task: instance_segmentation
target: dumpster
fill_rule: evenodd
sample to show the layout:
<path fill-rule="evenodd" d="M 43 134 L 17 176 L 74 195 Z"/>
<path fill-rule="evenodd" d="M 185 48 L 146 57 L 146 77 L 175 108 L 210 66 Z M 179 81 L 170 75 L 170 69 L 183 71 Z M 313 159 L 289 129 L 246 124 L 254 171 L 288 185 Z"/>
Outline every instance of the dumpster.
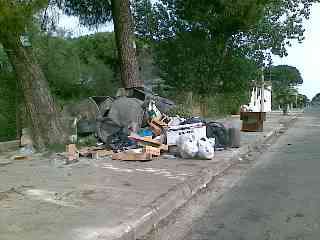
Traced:
<path fill-rule="evenodd" d="M 242 131 L 251 132 L 262 132 L 263 130 L 263 124 L 265 120 L 266 122 L 266 112 L 241 112 L 240 114 L 240 118 L 242 121 Z"/>

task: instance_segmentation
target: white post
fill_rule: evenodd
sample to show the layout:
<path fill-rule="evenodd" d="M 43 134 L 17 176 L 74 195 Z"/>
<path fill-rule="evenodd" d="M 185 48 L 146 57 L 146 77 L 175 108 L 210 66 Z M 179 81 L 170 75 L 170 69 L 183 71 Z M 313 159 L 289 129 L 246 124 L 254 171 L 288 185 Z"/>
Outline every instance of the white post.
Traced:
<path fill-rule="evenodd" d="M 262 77 L 261 90 L 262 88 L 261 95 L 261 112 L 264 112 L 264 103 L 265 97 L 264 95 L 265 91 L 264 93 L 265 88 L 264 75 L 264 67 L 262 67 Z"/>

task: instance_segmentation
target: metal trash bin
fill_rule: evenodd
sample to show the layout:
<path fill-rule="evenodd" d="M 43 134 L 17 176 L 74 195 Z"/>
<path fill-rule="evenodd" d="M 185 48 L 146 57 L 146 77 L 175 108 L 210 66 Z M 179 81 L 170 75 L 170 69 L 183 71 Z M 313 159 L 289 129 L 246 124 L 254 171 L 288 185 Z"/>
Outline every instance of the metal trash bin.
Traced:
<path fill-rule="evenodd" d="M 240 128 L 234 127 L 233 125 L 233 127 L 228 129 L 229 135 L 229 146 L 232 148 L 239 148 L 240 146 Z"/>
<path fill-rule="evenodd" d="M 251 132 L 263 132 L 263 129 L 264 121 L 266 121 L 266 112 L 241 112 L 240 115 L 240 120 L 242 120 L 242 131 Z"/>

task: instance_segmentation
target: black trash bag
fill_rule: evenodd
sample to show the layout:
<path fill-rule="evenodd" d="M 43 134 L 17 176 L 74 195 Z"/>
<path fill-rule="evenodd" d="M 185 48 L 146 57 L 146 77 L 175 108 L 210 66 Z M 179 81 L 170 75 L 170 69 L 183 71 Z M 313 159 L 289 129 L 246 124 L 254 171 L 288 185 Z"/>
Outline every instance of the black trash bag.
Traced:
<path fill-rule="evenodd" d="M 224 149 L 228 147 L 229 145 L 229 135 L 228 131 L 225 126 L 221 123 L 215 122 L 208 122 L 206 125 L 206 130 L 207 138 L 215 138 L 215 148 L 217 149 L 224 148 Z"/>
<path fill-rule="evenodd" d="M 198 117 L 192 117 L 190 118 L 189 118 L 181 123 L 179 124 L 182 125 L 192 124 L 199 123 L 205 123 L 205 122 L 202 118 Z"/>

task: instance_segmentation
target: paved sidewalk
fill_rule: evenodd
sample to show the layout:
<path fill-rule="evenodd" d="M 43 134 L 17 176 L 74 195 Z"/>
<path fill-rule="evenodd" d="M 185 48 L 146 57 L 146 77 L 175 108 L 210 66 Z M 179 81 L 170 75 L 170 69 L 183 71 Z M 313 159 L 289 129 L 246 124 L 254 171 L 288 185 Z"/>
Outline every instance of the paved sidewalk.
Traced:
<path fill-rule="evenodd" d="M 221 174 L 252 148 L 261 144 L 282 128 L 283 124 L 293 119 L 294 115 L 284 117 L 277 113 L 269 114 L 264 133 L 242 133 L 242 148 L 218 152 L 214 160 L 209 161 L 174 159 L 162 159 L 151 162 L 120 162 L 107 159 L 96 160 L 84 159 L 77 164 L 65 166 L 60 159 L 46 158 L 39 155 L 30 160 L 8 162 L 4 154 L 0 160 L 0 232 L 1 240 L 38 240 L 86 240 L 105 239 L 109 240 L 122 239 L 134 239 L 147 233 L 162 219 L 168 216 L 174 210 L 185 203 L 216 176 Z"/>

